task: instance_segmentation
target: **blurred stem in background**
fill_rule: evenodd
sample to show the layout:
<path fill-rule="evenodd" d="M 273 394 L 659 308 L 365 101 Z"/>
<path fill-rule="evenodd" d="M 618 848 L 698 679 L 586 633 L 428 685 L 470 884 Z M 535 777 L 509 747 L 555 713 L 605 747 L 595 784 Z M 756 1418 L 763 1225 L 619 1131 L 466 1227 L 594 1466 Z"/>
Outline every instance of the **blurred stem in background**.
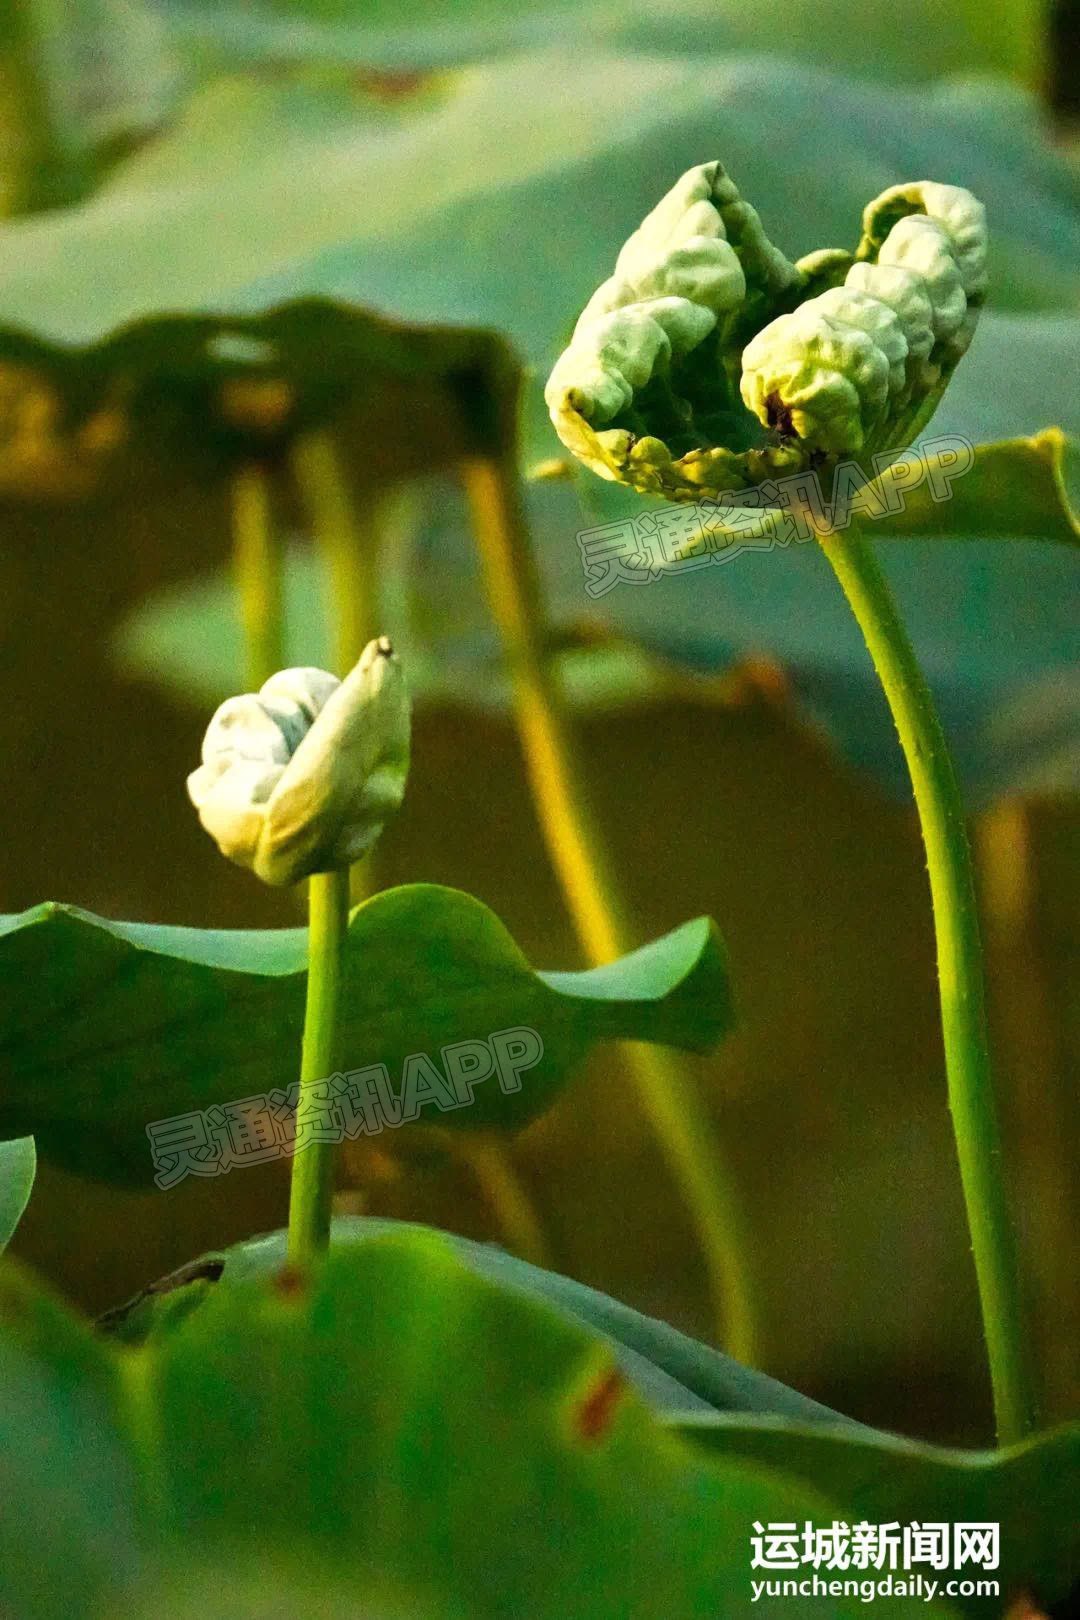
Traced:
<path fill-rule="evenodd" d="M 467 1169 L 489 1207 L 497 1213 L 502 1233 L 513 1253 L 539 1267 L 551 1269 L 552 1257 L 539 1216 L 514 1162 L 511 1148 L 490 1130 L 449 1130 L 432 1126 L 432 1138 L 450 1159 Z"/>
<path fill-rule="evenodd" d="M 44 51 L 44 30 L 49 26 L 53 8 L 39 0 L 6 0 L 0 11 L 0 164 L 0 214 L 9 216 L 33 211 L 66 199 L 68 158 L 54 114 Z"/>
<path fill-rule="evenodd" d="M 999 1444 L 1013 1443 L 1032 1429 L 1034 1414 L 1015 1242 L 1003 1175 L 1000 1132 L 989 1057 L 982 956 L 973 872 L 961 796 L 934 703 L 886 580 L 870 544 L 853 522 L 849 528 L 817 536 L 861 629 L 894 718 L 910 774 L 925 848 L 932 896 L 948 1095 L 976 1272 L 993 1393 L 994 1411 Z"/>
<path fill-rule="evenodd" d="M 373 498 L 362 511 L 353 502 L 339 462 L 337 450 L 329 431 L 312 431 L 298 439 L 292 447 L 290 465 L 312 541 L 323 571 L 330 636 L 330 670 L 342 678 L 352 669 L 369 640 L 383 632 L 378 585 L 382 510 Z M 357 905 L 376 891 L 379 883 L 372 855 L 354 867 L 350 881 L 351 898 Z"/>
<path fill-rule="evenodd" d="M 1040 886 L 1032 807 L 1021 799 L 1004 799 L 982 813 L 974 823 L 974 839 L 996 1038 L 1011 1083 L 1007 1094 L 1008 1137 L 1024 1194 L 1022 1234 L 1025 1273 L 1031 1276 L 1036 1312 L 1033 1337 L 1039 1352 L 1040 1384 L 1046 1395 L 1047 1415 L 1067 1415 L 1075 1405 L 1076 1347 L 1080 1340 L 1080 1279 L 1074 1270 L 1063 1275 L 1059 1258 L 1073 1251 L 1077 1212 L 1070 1126 L 1065 1105 L 1063 1053 L 1059 1050 L 1060 1012 L 1055 1006 L 1046 961 L 1040 946 Z"/>
<path fill-rule="evenodd" d="M 308 881 L 309 911 L 308 971 L 298 1110 L 297 1150 L 292 1163 L 287 1245 L 288 1260 L 295 1265 L 308 1265 L 329 1243 L 334 1177 L 333 1143 L 314 1141 L 300 1148 L 301 1120 L 319 1111 L 305 1109 L 305 1093 L 337 1072 L 340 1060 L 338 1031 L 345 944 L 349 919 L 349 874 L 347 869 L 315 873 Z"/>
<path fill-rule="evenodd" d="M 283 565 L 280 543 L 274 527 L 270 479 L 263 464 L 251 460 L 238 467 L 232 476 L 231 503 L 233 546 L 233 567 L 243 634 L 246 688 L 254 692 L 285 664 Z"/>
<path fill-rule="evenodd" d="M 383 632 L 378 585 L 382 513 L 380 503 L 374 496 L 363 509 L 354 504 L 340 465 L 336 447 L 329 432 L 315 431 L 298 438 L 292 450 L 291 466 L 316 550 L 322 563 L 329 605 L 331 656 L 330 669 L 341 678 L 352 669 L 369 640 Z"/>
<path fill-rule="evenodd" d="M 489 456 L 472 456 L 463 463 L 462 475 L 483 564 L 491 610 L 502 639 L 513 686 L 517 724 L 541 826 L 581 944 L 589 960 L 600 965 L 632 949 L 635 944 L 609 864 L 609 857 L 587 806 L 581 770 L 547 651 L 541 588 L 513 453 L 506 450 Z M 633 1044 L 622 1049 L 641 1102 L 668 1161 L 697 1230 L 707 1270 L 719 1340 L 741 1361 L 755 1360 L 755 1337 L 743 1221 L 732 1179 L 716 1145 L 714 1128 L 699 1089 L 676 1058 L 662 1049 Z"/>
<path fill-rule="evenodd" d="M 328 601 L 332 671 L 342 677 L 352 668 L 370 639 L 384 631 L 380 582 L 385 550 L 383 532 L 393 497 L 373 496 L 361 507 L 353 499 L 333 437 L 328 431 L 312 431 L 297 440 L 292 449 L 290 466 L 311 536 L 323 569 Z M 463 1167 L 480 1187 L 504 1241 L 516 1254 L 541 1266 L 550 1263 L 540 1217 L 514 1167 L 508 1147 L 492 1134 L 442 1131 L 437 1136 L 445 1154 Z M 377 874 L 370 855 L 351 869 L 350 892 L 354 905 L 378 891 Z"/>

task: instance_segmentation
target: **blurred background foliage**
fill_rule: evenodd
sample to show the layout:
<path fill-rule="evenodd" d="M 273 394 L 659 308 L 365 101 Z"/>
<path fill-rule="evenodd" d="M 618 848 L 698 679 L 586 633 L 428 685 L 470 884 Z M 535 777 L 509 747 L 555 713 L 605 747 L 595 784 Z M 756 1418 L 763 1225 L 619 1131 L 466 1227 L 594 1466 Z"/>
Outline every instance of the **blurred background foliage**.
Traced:
<path fill-rule="evenodd" d="M 293 905 L 222 865 L 183 795 L 210 705 L 241 684 L 241 640 L 228 568 L 230 477 L 253 454 L 277 468 L 279 522 L 294 537 L 286 570 L 290 660 L 329 662 L 328 583 L 307 541 L 312 519 L 279 430 L 312 421 L 330 427 L 358 520 L 382 537 L 377 626 L 401 642 L 420 696 L 410 794 L 376 861 L 378 885 L 426 879 L 465 887 L 493 908 L 539 967 L 582 963 L 532 807 L 454 465 L 464 384 L 499 359 L 485 329 L 507 337 L 526 365 L 522 469 L 555 453 L 539 390 L 578 309 L 639 217 L 685 166 L 720 155 L 788 254 L 856 240 L 861 204 L 892 181 L 926 175 L 970 186 L 988 203 L 995 260 L 990 308 L 931 430 L 985 442 L 1057 425 L 1080 434 L 1080 186 L 1067 92 L 1076 18 L 1030 0 L 827 0 L 667 0 L 633 16 L 611 4 L 416 3 L 13 0 L 0 19 L 0 605 L 0 665 L 6 681 L 0 911 L 54 896 L 118 917 L 207 925 L 291 924 Z M 945 1105 L 925 871 L 898 750 L 860 642 L 816 552 L 778 552 L 589 599 L 575 534 L 623 514 L 619 493 L 574 479 L 530 484 L 529 502 L 562 674 L 583 744 L 590 796 L 644 940 L 708 910 L 729 943 L 741 1022 L 716 1059 L 691 1061 L 742 1192 L 766 1369 L 854 1415 L 942 1440 L 973 1440 L 988 1427 L 975 1299 Z M 1080 1289 L 1076 1272 L 1080 699 L 1076 553 L 1018 516 L 1020 544 L 951 531 L 882 544 L 970 793 L 982 888 L 1003 1111 L 1049 1421 L 1077 1410 Z M 554 1266 L 705 1337 L 713 1330 L 694 1235 L 612 1051 L 511 1148 Z M 150 1196 L 108 1190 L 45 1165 L 14 1247 L 91 1309 L 102 1309 L 195 1253 L 281 1221 L 286 1191 L 277 1166 Z M 483 1163 L 403 1135 L 350 1153 L 343 1207 L 428 1220 L 474 1236 L 501 1238 Z"/>

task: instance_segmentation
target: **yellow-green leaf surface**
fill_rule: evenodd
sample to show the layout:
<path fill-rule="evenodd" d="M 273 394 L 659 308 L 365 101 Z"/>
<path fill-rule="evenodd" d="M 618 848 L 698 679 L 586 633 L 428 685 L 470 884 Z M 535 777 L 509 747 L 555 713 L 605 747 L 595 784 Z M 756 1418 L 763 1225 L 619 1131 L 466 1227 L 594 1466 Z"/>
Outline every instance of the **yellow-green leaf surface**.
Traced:
<path fill-rule="evenodd" d="M 204 0 L 169 0 L 164 10 L 176 46 L 204 71 L 211 67 L 344 70 L 359 63 L 392 75 L 515 53 L 539 40 L 558 38 L 583 51 L 614 47 L 698 56 L 717 51 L 774 49 L 778 54 L 829 65 L 842 49 L 845 68 L 854 75 L 913 82 L 960 73 L 1003 72 L 1035 84 L 1045 55 L 1047 14 L 1039 0 L 996 0 L 986 8 L 964 0 L 946 9 L 924 0 L 829 1 L 823 4 L 738 0 L 663 0 L 639 11 L 607 0 L 552 0 L 523 12 L 496 0 L 410 0 L 410 4 L 369 0 L 360 15 L 349 0 L 264 0 L 258 5 L 213 5 Z"/>
<path fill-rule="evenodd" d="M 109 182 L 83 207 L 8 224 L 0 237 L 0 322 L 60 341 L 99 340 L 120 324 L 170 311 L 246 314 L 295 297 L 330 295 L 413 320 L 498 324 L 538 363 L 553 360 L 582 304 L 633 227 L 683 169 L 719 156 L 790 257 L 857 238 L 863 204 L 892 182 L 932 171 L 974 191 L 988 207 L 991 238 L 991 308 L 1069 308 L 1079 295 L 1077 175 L 1047 141 L 1037 103 L 995 83 L 913 89 L 874 85 L 768 55 L 709 55 L 701 60 L 582 51 L 557 45 L 449 74 L 435 94 L 407 102 L 397 118 L 371 120 L 341 91 L 225 80 L 201 89 L 177 123 L 115 170 Z M 782 163 L 763 131 L 788 128 Z"/>

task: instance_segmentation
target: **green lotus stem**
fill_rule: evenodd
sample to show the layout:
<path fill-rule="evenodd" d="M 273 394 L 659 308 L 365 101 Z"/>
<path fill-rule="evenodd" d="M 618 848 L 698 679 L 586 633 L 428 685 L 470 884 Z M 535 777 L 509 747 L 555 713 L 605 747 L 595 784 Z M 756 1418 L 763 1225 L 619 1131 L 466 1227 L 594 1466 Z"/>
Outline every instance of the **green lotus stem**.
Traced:
<path fill-rule="evenodd" d="M 364 508 L 358 508 L 351 494 L 334 440 L 328 432 L 317 430 L 302 436 L 292 448 L 291 468 L 323 567 L 327 589 L 331 629 L 331 667 L 340 674 L 351 668 L 382 620 L 380 607 L 385 501 L 374 496 Z M 540 1219 L 502 1144 L 491 1136 L 464 1145 L 459 1133 L 446 1132 L 448 1153 L 464 1162 L 481 1187 L 503 1235 L 512 1251 L 540 1265 L 546 1264 L 547 1249 Z M 371 855 L 352 869 L 350 888 L 352 904 L 360 903 L 378 888 Z"/>
<path fill-rule="evenodd" d="M 254 691 L 285 664 L 283 571 L 281 552 L 274 532 L 270 483 L 265 469 L 258 462 L 247 462 L 234 471 L 230 492 L 233 541 L 233 569 L 243 634 L 247 686 Z"/>
<path fill-rule="evenodd" d="M 817 537 L 859 624 L 892 712 L 909 770 L 926 853 L 933 908 L 948 1095 L 975 1266 L 992 1387 L 998 1443 L 1013 1443 L 1033 1426 L 1033 1405 L 1013 1230 L 1002 1171 L 1002 1153 L 987 1037 L 982 953 L 974 881 L 962 800 L 934 703 L 888 585 L 867 538 L 854 527 Z"/>
<path fill-rule="evenodd" d="M 584 952 L 595 965 L 607 962 L 634 947 L 608 857 L 587 805 L 574 745 L 546 654 L 541 587 L 512 453 L 470 457 L 463 463 L 462 474 L 484 568 L 490 608 L 504 645 L 513 684 L 516 720 L 541 828 Z M 702 1099 L 681 1065 L 663 1050 L 633 1043 L 624 1049 L 639 1099 L 678 1183 L 699 1237 L 720 1338 L 741 1361 L 754 1360 L 755 1333 L 741 1214 L 732 1179 L 722 1159 Z"/>
<path fill-rule="evenodd" d="M 309 880 L 309 935 L 307 987 L 297 1122 L 297 1148 L 292 1167 L 287 1246 L 288 1261 L 304 1267 L 326 1248 L 329 1241 L 333 1188 L 333 1143 L 317 1142 L 301 1145 L 306 1096 L 310 1088 L 332 1076 L 338 1067 L 338 1021 L 349 914 L 349 876 L 347 868 L 313 874 Z"/>
<path fill-rule="evenodd" d="M 378 630 L 380 513 L 376 502 L 358 512 L 343 475 L 333 438 L 326 431 L 312 431 L 298 440 L 292 450 L 291 468 L 309 520 L 314 544 L 323 563 L 330 608 L 332 670 L 341 675 L 353 667 L 362 649 Z"/>

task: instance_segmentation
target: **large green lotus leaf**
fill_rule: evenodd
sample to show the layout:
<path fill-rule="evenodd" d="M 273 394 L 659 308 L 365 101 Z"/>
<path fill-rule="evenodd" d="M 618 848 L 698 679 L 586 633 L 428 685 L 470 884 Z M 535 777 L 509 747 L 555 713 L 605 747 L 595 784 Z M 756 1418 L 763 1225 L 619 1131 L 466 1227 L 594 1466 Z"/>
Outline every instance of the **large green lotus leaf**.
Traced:
<path fill-rule="evenodd" d="M 739 0 L 669 0 L 639 13 L 617 7 L 608 0 L 551 0 L 538 10 L 519 13 L 498 0 L 468 0 L 463 6 L 419 2 L 406 6 L 365 5 L 362 16 L 349 1 L 299 0 L 244 8 L 208 5 L 196 0 L 169 0 L 165 12 L 173 39 L 202 72 L 273 65 L 276 70 L 367 66 L 391 74 L 454 65 L 528 48 L 540 39 L 572 40 L 579 49 L 626 48 L 701 55 L 708 49 L 750 49 L 774 41 L 784 54 L 828 65 L 837 59 L 836 39 L 844 39 L 844 65 L 848 72 L 898 79 L 921 78 L 957 71 L 997 70 L 1016 73 L 1029 81 L 1043 54 L 1044 9 L 1028 3 L 998 5 L 980 14 L 971 5 L 957 5 L 948 16 L 914 0 L 891 9 L 879 4 L 859 11 L 841 1 L 814 12 L 808 7 L 766 7 L 753 11 Z"/>
<path fill-rule="evenodd" d="M 208 65 L 249 68 L 263 63 L 325 68 L 361 65 L 403 71 L 455 64 L 529 47 L 538 40 L 558 38 L 584 51 L 614 46 L 702 56 L 718 51 L 767 49 L 827 65 L 835 64 L 841 51 L 846 72 L 900 80 L 989 71 L 1015 73 L 1031 84 L 1043 60 L 1047 21 L 1044 7 L 1030 0 L 1005 0 L 981 9 L 967 0 L 944 9 L 925 0 L 862 4 L 841 0 L 816 5 L 740 0 L 666 0 L 638 10 L 609 0 L 554 0 L 527 10 L 507 6 L 503 0 L 414 0 L 409 4 L 368 0 L 361 10 L 352 0 L 280 0 L 255 7 L 211 5 L 204 0 L 170 0 L 165 11 L 176 43 L 206 72 Z"/>
<path fill-rule="evenodd" d="M 289 1086 L 296 1078 L 306 979 L 307 930 L 214 931 L 109 922 L 69 907 L 45 905 L 0 922 L 0 1133 L 13 1136 L 34 1132 L 41 1155 L 103 1179 L 148 1181 L 154 1168 L 146 1128 L 155 1122 Z M 726 962 L 715 924 L 700 918 L 607 966 L 580 973 L 537 973 L 531 968 L 499 920 L 482 903 L 456 890 L 421 884 L 385 891 L 353 911 L 348 938 L 340 1056 L 342 1071 L 384 1063 L 397 1092 L 407 1056 L 422 1052 L 439 1065 L 442 1048 L 459 1041 L 485 1041 L 497 1032 L 527 1027 L 539 1036 L 544 1052 L 520 1077 L 519 1090 L 478 1082 L 473 1105 L 437 1114 L 446 1125 L 517 1127 L 547 1108 L 591 1043 L 606 1037 L 658 1041 L 696 1051 L 711 1049 L 732 1021 Z"/>
<path fill-rule="evenodd" d="M 36 1155 L 33 1137 L 20 1137 L 0 1142 L 0 1252 L 7 1246 L 29 1200 L 36 1173 Z"/>
<path fill-rule="evenodd" d="M 0 1536 L 0 1613 L 24 1620 L 69 1620 L 73 1613 L 95 1614 L 98 1597 L 109 1590 L 122 1570 L 138 1580 L 141 1564 L 136 1461 L 132 1444 L 123 1432 L 127 1404 L 116 1361 L 66 1307 L 34 1285 L 8 1256 L 0 1260 Z"/>
<path fill-rule="evenodd" d="M 214 1613 L 259 1613 L 250 1590 L 279 1570 L 287 1592 L 306 1569 L 336 1597 L 347 1588 L 355 1615 L 477 1619 L 514 1614 L 565 1620 L 633 1614 L 642 1620 L 750 1615 L 749 1542 L 753 1522 L 793 1517 L 830 1522 L 834 1504 L 776 1467 L 714 1458 L 662 1428 L 619 1371 L 607 1347 L 545 1306 L 474 1275 L 438 1234 L 412 1232 L 338 1249 L 306 1280 L 285 1269 L 212 1291 L 168 1333 L 134 1350 L 95 1339 L 10 1267 L 0 1274 L 0 1362 L 20 1375 L 5 1382 L 3 1468 L 20 1487 L 23 1467 L 39 1469 L 34 1489 L 10 1488 L 0 1499 L 6 1557 L 0 1567 L 0 1602 L 25 1620 L 62 1613 L 52 1582 L 70 1599 L 77 1579 L 80 1613 L 162 1613 L 160 1598 L 182 1568 L 195 1594 L 223 1571 Z M 53 1494 L 63 1487 L 83 1508 L 85 1525 L 58 1520 Z M 42 1420 L 47 1437 L 85 1438 L 85 1447 L 51 1460 L 42 1445 Z M 236 1609 L 221 1609 L 230 1581 L 248 1594 Z M 854 1596 L 831 1610 L 840 1617 L 862 1612 Z"/>
<path fill-rule="evenodd" d="M 0 237 L 0 321 L 61 341 L 99 339 L 122 323 L 168 311 L 239 313 L 298 296 L 331 295 L 416 320 L 500 324 L 538 365 L 552 359 L 586 297 L 607 272 L 627 234 L 682 169 L 720 155 L 789 255 L 856 241 L 864 203 L 895 180 L 931 174 L 974 189 L 990 210 L 993 298 L 999 307 L 1055 307 L 1077 301 L 1080 234 L 1077 175 L 1047 140 L 1036 103 L 993 83 L 922 89 L 884 88 L 760 54 L 687 59 L 590 53 L 555 47 L 448 76 L 438 95 L 419 98 L 413 113 L 373 125 L 341 94 L 249 84 L 212 85 L 198 95 L 180 125 L 135 155 L 92 200 L 77 210 L 10 224 Z"/>
<path fill-rule="evenodd" d="M 841 1503 L 846 1521 L 999 1524 L 1001 1599 L 956 1598 L 957 1608 L 973 1615 L 1001 1615 L 1010 1599 L 1027 1592 L 1039 1611 L 1067 1612 L 1057 1608 L 1080 1583 L 1080 1521 L 1075 1510 L 1080 1491 L 1080 1425 L 1074 1424 L 1001 1451 L 967 1452 L 935 1447 L 884 1434 L 797 1424 L 770 1418 L 737 1414 L 686 1420 L 680 1430 L 715 1455 L 784 1467 Z"/>
<path fill-rule="evenodd" d="M 464 1266 L 504 1289 L 544 1303 L 610 1345 L 624 1373 L 656 1410 L 672 1413 L 731 1411 L 767 1413 L 800 1422 L 848 1423 L 846 1419 L 762 1373 L 746 1367 L 729 1356 L 572 1279 L 535 1266 L 495 1246 L 443 1232 L 440 1236 Z M 200 1305 L 208 1288 L 228 1288 L 255 1276 L 272 1276 L 285 1262 L 286 1233 L 276 1232 L 245 1241 L 227 1250 L 205 1255 L 145 1290 L 128 1304 L 108 1313 L 99 1325 L 133 1345 L 171 1331 L 177 1319 Z M 418 1234 L 431 1229 L 387 1218 L 336 1217 L 331 1238 L 336 1248 L 352 1248 L 395 1233 Z"/>

